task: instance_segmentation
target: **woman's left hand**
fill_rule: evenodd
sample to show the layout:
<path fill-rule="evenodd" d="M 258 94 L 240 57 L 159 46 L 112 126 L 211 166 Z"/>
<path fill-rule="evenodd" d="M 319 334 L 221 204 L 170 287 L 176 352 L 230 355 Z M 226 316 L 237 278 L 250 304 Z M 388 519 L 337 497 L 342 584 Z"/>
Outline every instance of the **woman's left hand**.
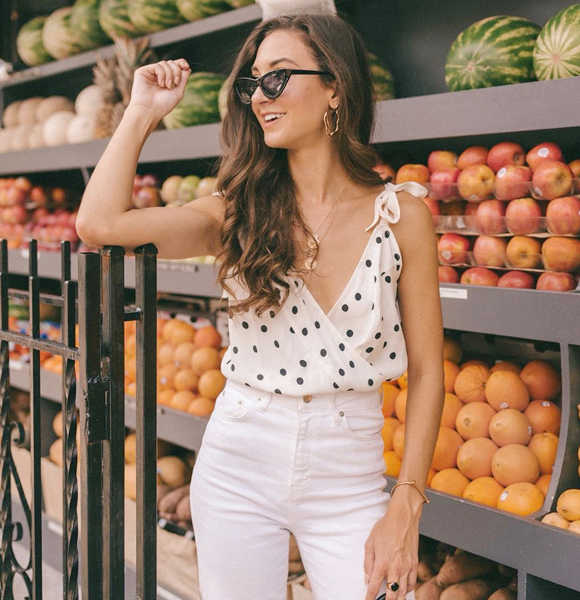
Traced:
<path fill-rule="evenodd" d="M 368 585 L 365 600 L 375 600 L 385 579 L 389 582 L 398 582 L 399 588 L 396 592 L 387 589 L 385 600 L 404 600 L 405 596 L 414 589 L 417 579 L 419 532 L 419 525 L 421 510 L 406 503 L 397 503 L 393 497 L 389 504 L 387 512 L 374 526 L 365 545 L 365 553 L 364 568 Z M 403 498 L 401 494 L 399 501 Z"/>

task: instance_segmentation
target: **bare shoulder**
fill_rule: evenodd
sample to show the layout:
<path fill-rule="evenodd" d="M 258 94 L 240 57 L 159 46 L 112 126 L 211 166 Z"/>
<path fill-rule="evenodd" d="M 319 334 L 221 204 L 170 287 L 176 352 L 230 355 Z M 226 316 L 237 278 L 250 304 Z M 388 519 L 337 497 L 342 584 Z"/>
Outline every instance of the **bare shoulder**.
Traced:
<path fill-rule="evenodd" d="M 396 193 L 399 201 L 400 211 L 400 219 L 395 223 L 391 225 L 402 251 L 405 252 L 405 247 L 410 248 L 417 245 L 417 240 L 427 241 L 435 237 L 432 214 L 425 202 L 421 199 L 405 191 L 401 191 Z"/>

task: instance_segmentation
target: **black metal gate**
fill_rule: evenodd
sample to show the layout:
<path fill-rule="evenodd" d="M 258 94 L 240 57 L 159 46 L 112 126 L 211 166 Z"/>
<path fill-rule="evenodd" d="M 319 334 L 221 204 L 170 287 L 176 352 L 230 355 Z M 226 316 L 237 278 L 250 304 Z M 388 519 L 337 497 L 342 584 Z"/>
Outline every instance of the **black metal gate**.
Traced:
<path fill-rule="evenodd" d="M 41 294 L 36 241 L 31 239 L 29 251 L 28 291 L 11 289 L 6 239 L 0 241 L 0 433 L 0 528 L 2 538 L 0 556 L 0 600 L 22 600 L 13 596 L 13 581 L 20 577 L 31 600 L 42 600 L 42 534 L 40 370 L 40 351 L 62 356 L 63 520 L 63 600 L 77 600 L 80 582 L 83 600 L 121 600 L 124 596 L 124 447 L 125 427 L 124 376 L 124 321 L 136 321 L 137 538 L 137 600 L 156 599 L 156 247 L 149 245 L 135 249 L 136 297 L 134 305 L 124 307 L 124 249 L 119 247 L 106 247 L 98 253 L 78 253 L 78 283 L 72 279 L 70 243 L 63 241 L 60 295 Z M 27 501 L 11 452 L 11 444 L 23 445 L 25 435 L 22 423 L 9 420 L 10 400 L 10 342 L 28 347 L 30 356 L 30 424 L 31 502 Z M 60 342 L 40 338 L 39 302 L 61 306 L 62 334 Z M 28 299 L 30 333 L 25 334 L 8 329 L 8 299 L 12 298 Z M 18 561 L 12 544 L 22 539 L 26 527 L 30 533 L 30 554 L 27 561 Z M 12 505 L 14 495 L 23 507 L 25 523 L 13 522 Z M 79 394 L 75 372 L 75 362 L 79 364 Z M 80 504 L 77 466 L 80 460 Z M 75 346 L 75 327 L 78 323 L 79 337 Z M 75 442 L 80 427 L 80 448 Z M 11 475 L 17 488 L 13 495 Z"/>

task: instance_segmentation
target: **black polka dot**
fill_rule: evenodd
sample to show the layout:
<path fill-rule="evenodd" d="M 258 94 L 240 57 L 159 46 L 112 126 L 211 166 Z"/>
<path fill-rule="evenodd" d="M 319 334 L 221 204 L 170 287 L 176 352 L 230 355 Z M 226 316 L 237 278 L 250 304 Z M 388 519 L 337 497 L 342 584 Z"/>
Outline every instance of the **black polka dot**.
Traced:
<path fill-rule="evenodd" d="M 380 244 L 381 242 L 382 244 L 382 239 L 380 236 L 376 238 L 376 242 Z"/>
<path fill-rule="evenodd" d="M 300 286 L 299 285 L 298 281 L 294 281 L 296 287 Z"/>
<path fill-rule="evenodd" d="M 339 387 L 339 385 L 335 382 L 333 382 L 333 387 L 336 389 L 340 388 Z"/>
<path fill-rule="evenodd" d="M 277 389 L 275 389 L 275 393 L 277 394 L 281 394 L 282 393 L 281 390 Z"/>
<path fill-rule="evenodd" d="M 342 343 L 339 344 L 339 349 L 342 351 L 346 350 L 345 349 L 345 345 Z"/>
<path fill-rule="evenodd" d="M 238 347 L 234 346 L 232 349 L 234 354 L 237 354 L 238 352 Z"/>
<path fill-rule="evenodd" d="M 292 334 L 293 334 L 295 333 L 295 329 L 294 331 L 293 327 L 289 327 L 291 328 L 289 329 Z"/>
<path fill-rule="evenodd" d="M 390 354 L 390 358 L 393 359 L 397 358 L 396 357 L 396 353 L 394 352 L 393 352 Z"/>
<path fill-rule="evenodd" d="M 243 328 L 247 329 L 249 328 L 249 324 L 245 321 L 243 321 L 242 324 Z"/>
<path fill-rule="evenodd" d="M 381 277 L 385 275 L 386 272 L 384 271 L 382 272 L 381 273 Z"/>
<path fill-rule="evenodd" d="M 274 340 L 274 344 L 276 348 L 279 348 L 280 346 L 279 342 L 276 340 Z"/>
<path fill-rule="evenodd" d="M 263 380 L 264 378 L 265 377 L 261 374 L 258 374 L 257 377 L 258 380 Z"/>
<path fill-rule="evenodd" d="M 297 314 L 298 312 L 298 308 L 297 306 L 293 306 L 292 308 L 292 312 L 293 314 Z"/>
<path fill-rule="evenodd" d="M 395 252 L 394 257 L 397 261 L 400 260 L 400 256 L 397 252 L 396 254 Z"/>
<path fill-rule="evenodd" d="M 314 321 L 316 322 L 314 323 L 316 328 L 319 329 L 320 329 L 321 326 L 319 322 L 318 321 Z"/>
<path fill-rule="evenodd" d="M 367 259 L 365 263 L 367 267 L 371 267 L 372 265 L 372 261 L 368 259 Z"/>
<path fill-rule="evenodd" d="M 263 332 L 267 332 L 267 330 L 268 330 L 266 325 L 262 325 L 261 327 L 261 331 Z"/>
<path fill-rule="evenodd" d="M 345 375 L 345 371 L 341 368 L 342 369 L 338 369 L 340 370 L 338 371 L 341 376 L 344 376 Z"/>
<path fill-rule="evenodd" d="M 235 366 L 233 363 L 231 366 L 231 371 L 235 371 Z"/>
<path fill-rule="evenodd" d="M 355 299 L 358 301 L 360 301 L 362 297 L 360 293 L 356 293 L 355 295 Z"/>
<path fill-rule="evenodd" d="M 377 277 L 375 274 L 374 279 L 374 283 L 378 282 L 377 281 Z"/>
<path fill-rule="evenodd" d="M 400 328 L 398 324 L 397 323 L 394 327 L 394 331 L 398 332 Z"/>
<path fill-rule="evenodd" d="M 284 369 L 280 369 L 280 373 L 283 377 L 284 376 L 287 374 L 287 371 Z"/>
<path fill-rule="evenodd" d="M 366 353 L 371 353 L 374 349 L 373 347 L 370 347 L 366 348 Z"/>
<path fill-rule="evenodd" d="M 396 266 L 396 270 L 399 271 L 401 266 L 402 265 L 398 264 Z"/>
<path fill-rule="evenodd" d="M 320 352 L 321 356 L 324 357 L 327 355 L 327 351 L 325 349 L 321 349 Z"/>
<path fill-rule="evenodd" d="M 381 335 L 381 332 L 379 332 L 375 335 L 375 339 L 380 339 Z"/>
<path fill-rule="evenodd" d="M 272 310 L 270 310 L 269 314 L 271 318 L 274 318 L 276 315 L 276 313 Z"/>
<path fill-rule="evenodd" d="M 349 361 L 349 364 L 352 369 L 353 367 L 354 369 L 355 365 L 353 361 Z"/>
<path fill-rule="evenodd" d="M 383 347 L 384 349 L 387 345 L 387 341 L 385 341 L 383 345 Z"/>
<path fill-rule="evenodd" d="M 368 381 L 368 385 L 371 386 L 375 383 L 374 382 L 373 379 L 369 379 Z"/>
<path fill-rule="evenodd" d="M 296 380 L 299 385 L 302 385 L 303 383 L 303 379 L 301 378 L 297 378 L 297 380 Z"/>
<path fill-rule="evenodd" d="M 352 388 L 350 388 L 346 391 L 354 391 L 354 389 Z"/>
<path fill-rule="evenodd" d="M 248 383 L 245 383 L 245 386 L 250 387 L 252 386 Z"/>
<path fill-rule="evenodd" d="M 303 328 L 302 330 L 302 334 L 305 336 L 309 335 L 308 334 L 308 332 L 307 328 Z"/>
<path fill-rule="evenodd" d="M 348 337 L 352 337 L 353 335 L 353 331 L 351 330 L 347 330 L 346 334 Z"/>
<path fill-rule="evenodd" d="M 226 365 L 231 363 L 231 360 L 228 360 L 226 363 Z"/>
<path fill-rule="evenodd" d="M 388 274 L 385 278 L 385 280 L 388 284 L 389 283 L 391 282 L 391 278 Z"/>
<path fill-rule="evenodd" d="M 349 308 L 347 304 L 343 304 L 345 305 L 342 305 L 342 309 L 345 313 L 346 312 L 350 309 Z"/>
<path fill-rule="evenodd" d="M 254 344 L 253 349 L 253 350 L 256 354 L 258 351 L 258 350 L 256 346 Z"/>
<path fill-rule="evenodd" d="M 373 309 L 374 311 L 375 305 L 373 301 L 371 308 L 372 311 Z"/>
<path fill-rule="evenodd" d="M 384 232 L 385 238 L 389 238 L 390 236 L 390 232 L 388 231 L 386 231 Z"/>
<path fill-rule="evenodd" d="M 304 360 L 300 360 L 300 364 L 302 367 L 306 367 L 307 366 L 307 362 Z"/>

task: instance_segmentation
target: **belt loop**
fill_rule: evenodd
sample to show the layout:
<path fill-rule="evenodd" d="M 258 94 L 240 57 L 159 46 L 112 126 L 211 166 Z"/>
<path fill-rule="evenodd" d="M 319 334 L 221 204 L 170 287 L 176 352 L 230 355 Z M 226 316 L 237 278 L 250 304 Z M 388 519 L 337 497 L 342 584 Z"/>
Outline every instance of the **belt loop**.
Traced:
<path fill-rule="evenodd" d="M 335 399 L 337 395 L 333 394 L 330 397 L 331 406 L 331 410 L 334 418 L 334 422 L 336 426 L 341 424 L 341 422 Z"/>
<path fill-rule="evenodd" d="M 268 392 L 259 391 L 255 400 L 257 404 L 257 408 L 260 412 L 264 412 L 271 400 L 272 393 Z"/>

